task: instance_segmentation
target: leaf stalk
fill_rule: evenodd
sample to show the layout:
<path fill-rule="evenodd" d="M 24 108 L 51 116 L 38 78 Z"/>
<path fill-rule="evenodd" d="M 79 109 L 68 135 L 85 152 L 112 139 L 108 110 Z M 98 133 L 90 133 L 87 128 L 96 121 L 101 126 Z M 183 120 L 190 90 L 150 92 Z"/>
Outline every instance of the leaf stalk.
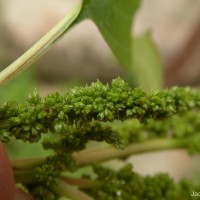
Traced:
<path fill-rule="evenodd" d="M 78 0 L 78 2 L 66 16 L 57 24 L 44 36 L 37 42 L 28 50 L 21 56 L 6 68 L 0 73 L 0 86 L 4 85 L 11 80 L 22 71 L 33 63 L 41 57 L 57 40 L 63 36 L 65 32 L 69 29 L 71 24 L 72 24 L 79 14 L 81 9 L 83 0 Z"/>

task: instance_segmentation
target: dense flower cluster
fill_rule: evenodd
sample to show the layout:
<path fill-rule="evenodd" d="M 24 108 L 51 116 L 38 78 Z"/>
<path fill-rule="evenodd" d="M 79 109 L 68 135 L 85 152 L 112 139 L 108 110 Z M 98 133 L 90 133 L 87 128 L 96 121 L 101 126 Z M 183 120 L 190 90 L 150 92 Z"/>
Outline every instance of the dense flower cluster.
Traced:
<path fill-rule="evenodd" d="M 117 120 L 113 123 L 107 122 L 104 124 L 111 126 L 114 131 L 118 131 L 118 133 L 123 139 L 125 144 L 141 143 L 147 141 L 160 138 L 161 139 L 165 138 L 172 139 L 178 139 L 181 141 L 185 141 L 185 144 L 181 147 L 188 149 L 190 153 L 196 153 L 200 152 L 200 143 L 199 145 L 200 137 L 200 115 L 198 111 L 191 111 L 180 115 L 176 115 L 164 120 L 154 121 L 156 120 L 149 120 L 147 124 L 143 124 L 139 123 L 139 121 L 135 119 L 127 120 L 123 122 Z"/>
<path fill-rule="evenodd" d="M 0 139 L 7 142 L 11 136 L 24 141 L 36 142 L 41 138 L 41 134 L 50 132 L 52 133 L 65 134 L 71 126 L 76 127 L 84 127 L 93 120 L 102 121 L 112 121 L 115 119 L 123 120 L 131 118 L 137 118 L 141 122 L 146 122 L 150 119 L 158 120 L 167 118 L 177 113 L 185 112 L 189 110 L 199 108 L 200 106 L 200 93 L 196 90 L 188 88 L 179 88 L 175 87 L 171 89 L 154 92 L 150 94 L 147 93 L 140 88 L 131 89 L 124 81 L 118 78 L 112 81 L 111 85 L 108 84 L 104 85 L 99 81 L 93 83 L 89 86 L 75 88 L 62 95 L 58 93 L 51 94 L 42 99 L 36 91 L 30 96 L 27 102 L 23 104 L 19 104 L 15 102 L 8 102 L 0 107 Z"/>
<path fill-rule="evenodd" d="M 42 144 L 44 148 L 53 150 L 53 154 L 45 159 L 36 167 L 26 170 L 32 177 L 32 182 L 25 183 L 27 188 L 34 193 L 36 199 L 42 199 L 48 195 L 48 199 L 56 199 L 57 195 L 52 190 L 52 185 L 56 185 L 62 171 L 65 170 L 71 171 L 76 170 L 76 162 L 73 156 L 74 153 L 85 149 L 88 142 L 91 141 L 105 142 L 121 149 L 132 143 L 138 143 L 153 139 L 164 138 L 181 139 L 174 142 L 179 147 L 187 148 L 192 152 L 200 152 L 199 138 L 200 118 L 198 112 L 200 105 L 200 91 L 189 88 L 180 88 L 176 87 L 169 89 L 148 93 L 140 88 L 131 89 L 122 79 L 118 78 L 105 85 L 98 81 L 88 86 L 74 88 L 62 95 L 58 93 L 50 94 L 46 98 L 41 98 L 35 90 L 25 103 L 7 102 L 0 107 L 0 140 L 6 143 L 12 138 L 32 143 L 38 142 L 42 138 Z M 184 193 L 181 183 L 177 186 L 168 176 L 164 175 L 143 178 L 132 172 L 130 166 L 120 169 L 119 173 L 109 170 L 101 168 L 94 168 L 99 180 L 106 184 L 96 192 L 89 189 L 85 191 L 92 195 L 97 199 L 116 199 L 121 200 L 130 199 L 130 194 L 132 194 L 131 199 L 135 200 L 140 199 L 179 199 L 180 191 Z M 187 112 L 192 110 L 195 112 Z"/>
<path fill-rule="evenodd" d="M 190 199 L 192 194 L 194 190 L 199 191 L 200 189 L 200 185 L 196 184 L 190 180 L 184 179 L 176 183 L 170 178 L 168 174 L 158 174 L 154 176 L 142 176 L 132 171 L 132 167 L 129 163 L 118 171 L 114 171 L 111 169 L 99 166 L 95 166 L 94 170 L 98 178 L 94 179 L 100 183 L 98 188 L 94 188 L 86 189 L 85 190 L 89 194 L 95 198 L 93 199 L 104 200 L 106 199 L 111 200 L 142 200 L 140 199 L 147 200 L 166 200 L 179 199 L 186 200 Z M 191 199 L 197 199 L 200 197 L 196 196 Z"/>

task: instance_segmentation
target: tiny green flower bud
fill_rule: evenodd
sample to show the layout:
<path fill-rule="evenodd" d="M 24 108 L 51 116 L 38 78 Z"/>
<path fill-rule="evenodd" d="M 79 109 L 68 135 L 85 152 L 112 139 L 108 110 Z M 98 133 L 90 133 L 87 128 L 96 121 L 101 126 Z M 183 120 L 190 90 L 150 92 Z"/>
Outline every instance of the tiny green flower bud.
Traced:
<path fill-rule="evenodd" d="M 6 130 L 0 130 L 0 140 L 4 143 L 8 143 L 10 140 L 10 132 L 9 132 Z"/>
<path fill-rule="evenodd" d="M 10 119 L 11 123 L 12 123 L 16 125 L 23 123 L 22 122 L 22 120 L 18 117 L 13 117 Z"/>
<path fill-rule="evenodd" d="M 39 112 L 37 116 L 39 120 L 40 119 L 44 119 L 47 115 L 47 112 L 46 111 L 42 111 L 40 112 Z"/>

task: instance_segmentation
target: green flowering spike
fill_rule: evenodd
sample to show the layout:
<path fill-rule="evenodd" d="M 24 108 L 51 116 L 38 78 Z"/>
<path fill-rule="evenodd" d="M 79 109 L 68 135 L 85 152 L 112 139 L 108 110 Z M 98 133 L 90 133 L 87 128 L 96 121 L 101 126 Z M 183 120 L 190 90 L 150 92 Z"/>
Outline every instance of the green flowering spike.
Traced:
<path fill-rule="evenodd" d="M 3 104 L 0 108 L 0 129 L 6 129 L 16 138 L 21 139 L 24 141 L 30 140 L 32 142 L 40 138 L 42 133 L 47 133 L 48 131 L 59 134 L 65 134 L 70 126 L 81 128 L 93 121 L 112 121 L 116 119 L 123 120 L 135 118 L 144 123 L 148 123 L 151 119 L 156 120 L 166 119 L 176 114 L 183 113 L 190 110 L 194 110 L 200 108 L 200 91 L 189 88 L 180 88 L 176 87 L 169 89 L 158 91 L 148 94 L 140 88 L 131 89 L 124 81 L 117 77 L 111 84 L 104 85 L 99 81 L 83 87 L 77 87 L 67 92 L 63 95 L 56 93 L 50 94 L 46 97 L 42 99 L 36 91 L 29 97 L 28 101 L 23 104 L 18 104 L 15 102 L 10 102 Z M 38 135 L 33 131 L 34 134 L 31 133 L 32 128 L 37 129 Z M 25 127 L 30 127 L 29 130 L 23 128 Z M 36 123 L 38 128 L 35 128 Z"/>
<path fill-rule="evenodd" d="M 53 136 L 49 138 L 45 138 L 43 142 L 43 145 L 45 149 L 52 149 L 56 151 L 62 149 L 62 151 L 66 152 L 70 152 L 82 150 L 86 147 L 86 144 L 90 141 L 100 141 L 98 142 L 104 141 L 108 143 L 113 145 L 118 148 L 123 148 L 124 146 L 123 140 L 121 136 L 119 135 L 117 131 L 112 130 L 110 127 L 94 122 L 90 124 L 83 128 L 79 128 L 75 129 L 74 128 L 68 129 L 67 134 L 60 136 L 62 137 L 57 137 Z"/>
<path fill-rule="evenodd" d="M 200 107 L 200 91 L 189 88 L 180 88 L 176 87 L 169 89 L 147 93 L 140 88 L 131 89 L 123 80 L 117 78 L 110 84 L 105 85 L 98 81 L 84 87 L 77 87 L 69 91 L 62 95 L 58 93 L 49 94 L 46 98 L 41 98 L 35 90 L 26 103 L 20 104 L 13 102 L 8 102 L 0 106 L 0 140 L 7 143 L 12 137 L 27 142 L 33 143 L 37 142 L 42 138 L 42 144 L 45 149 L 49 149 L 53 151 L 53 156 L 49 156 L 36 167 L 28 169 L 31 174 L 33 183 L 27 185 L 27 188 L 34 193 L 36 198 L 41 199 L 47 198 L 54 199 L 59 198 L 52 191 L 52 187 L 56 186 L 56 181 L 61 178 L 60 175 L 63 170 L 71 172 L 86 161 L 82 161 L 78 152 L 86 149 L 87 145 L 90 141 L 105 142 L 117 148 L 124 148 L 124 156 L 128 156 L 131 152 L 136 153 L 139 146 L 139 151 L 156 150 L 164 148 L 185 148 L 191 153 L 200 153 L 200 137 L 199 133 L 200 127 L 200 115 L 198 111 Z M 134 200 L 142 199 L 157 200 L 164 199 L 168 200 L 175 199 L 182 199 L 181 194 L 185 194 L 187 199 L 190 189 L 185 182 L 176 183 L 168 176 L 162 174 L 151 177 L 143 177 L 133 172 L 132 167 L 128 165 L 118 171 L 119 172 L 100 167 L 94 168 L 98 185 L 98 190 L 91 188 L 83 189 L 96 199 L 123 200 L 127 199 Z M 108 147 L 108 155 L 112 157 L 112 153 L 122 152 Z M 81 152 L 87 155 L 87 151 Z M 124 144 L 129 145 L 126 148 Z M 89 151 L 93 151 L 92 147 Z"/>
<path fill-rule="evenodd" d="M 91 187 L 83 190 L 90 195 L 95 199 L 102 200 L 106 199 L 113 200 L 127 200 L 125 199 L 134 200 L 146 199 L 151 200 L 160 200 L 182 199 L 186 200 L 191 198 L 191 194 L 193 190 L 199 191 L 200 185 L 197 184 L 189 180 L 184 179 L 176 183 L 175 181 L 166 174 L 158 174 L 154 176 L 148 176 L 144 177 L 134 172 L 131 165 L 129 163 L 119 170 L 115 172 L 113 169 L 107 168 L 100 166 L 94 166 L 93 169 L 97 177 L 94 181 L 98 181 L 98 188 Z"/>

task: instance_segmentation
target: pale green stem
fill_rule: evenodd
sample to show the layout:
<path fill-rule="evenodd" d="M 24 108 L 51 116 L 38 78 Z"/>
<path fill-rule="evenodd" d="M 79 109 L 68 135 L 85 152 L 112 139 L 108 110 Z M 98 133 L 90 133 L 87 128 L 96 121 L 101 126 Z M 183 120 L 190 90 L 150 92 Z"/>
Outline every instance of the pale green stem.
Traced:
<path fill-rule="evenodd" d="M 83 0 L 78 0 L 78 2 L 68 14 L 51 30 L 35 44 L 27 51 L 20 57 L 5 69 L 0 73 L 0 86 L 2 86 L 11 80 L 18 74 L 27 67 L 31 65 L 33 63 L 40 57 L 58 40 L 67 30 L 77 17 L 79 15 L 82 5 Z"/>
<path fill-rule="evenodd" d="M 128 145 L 125 149 L 121 150 L 115 148 L 111 146 L 108 146 L 93 148 L 86 150 L 81 151 L 77 153 L 74 153 L 73 156 L 78 166 L 83 166 L 88 165 L 94 163 L 101 162 L 117 158 L 123 158 L 132 155 L 146 152 L 170 149 L 185 148 L 186 148 L 187 144 L 192 137 L 191 138 L 175 139 L 159 139 L 151 140 L 146 142 Z M 35 159 L 17 160 L 13 160 L 11 161 L 14 171 L 17 170 L 30 169 L 42 164 L 45 160 L 45 158 L 33 158 Z"/>
<path fill-rule="evenodd" d="M 39 158 L 35 158 L 23 159 L 13 160 L 11 161 L 13 170 L 15 171 L 20 170 L 26 170 L 31 169 L 38 166 L 42 165 L 45 161 L 46 159 L 45 157 L 41 157 Z"/>
<path fill-rule="evenodd" d="M 70 185 L 73 185 L 77 186 L 81 188 L 96 188 L 102 185 L 102 183 L 100 181 L 88 179 L 82 178 L 77 178 L 65 176 L 61 176 L 61 180 L 62 180 Z"/>
<path fill-rule="evenodd" d="M 60 180 L 57 185 L 53 186 L 53 190 L 58 194 L 62 196 L 64 196 L 73 200 L 92 200 L 94 199 L 90 197 L 84 193 L 77 189 L 73 186 L 71 186 L 65 182 Z"/>
<path fill-rule="evenodd" d="M 121 158 L 128 157 L 128 156 L 140 153 L 162 150 L 180 148 L 185 148 L 187 139 L 157 139 L 149 141 L 141 143 L 133 144 L 132 144 L 128 146 L 124 149 L 123 150 L 117 149 L 111 146 L 102 147 L 85 150 L 79 152 L 74 154 L 74 159 L 75 159 L 78 166 L 83 166 L 94 163 L 99 162 L 101 162 L 117 158 Z"/>

